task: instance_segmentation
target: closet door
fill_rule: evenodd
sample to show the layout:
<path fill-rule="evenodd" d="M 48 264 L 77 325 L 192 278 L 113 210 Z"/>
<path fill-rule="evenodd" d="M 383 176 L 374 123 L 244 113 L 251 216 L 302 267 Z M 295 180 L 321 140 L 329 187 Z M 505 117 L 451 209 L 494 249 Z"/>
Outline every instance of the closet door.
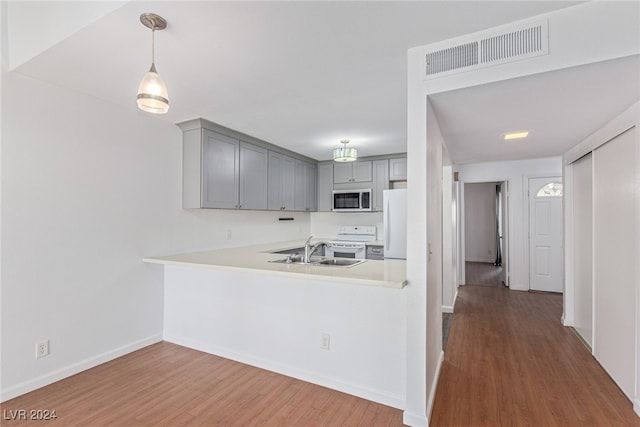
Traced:
<path fill-rule="evenodd" d="M 573 236 L 574 258 L 573 266 L 574 284 L 574 328 L 589 345 L 593 347 L 593 256 L 592 185 L 593 175 L 592 170 L 593 164 L 592 160 L 593 154 L 589 153 L 572 164 L 573 200 Z"/>
<path fill-rule="evenodd" d="M 593 151 L 594 173 L 593 187 L 594 207 L 594 341 L 593 345 L 594 355 L 627 396 L 632 400 L 634 393 L 635 371 L 636 303 L 636 265 L 640 257 L 636 243 L 636 209 L 638 169 L 636 153 L 639 135 L 636 129 L 632 128 Z"/>

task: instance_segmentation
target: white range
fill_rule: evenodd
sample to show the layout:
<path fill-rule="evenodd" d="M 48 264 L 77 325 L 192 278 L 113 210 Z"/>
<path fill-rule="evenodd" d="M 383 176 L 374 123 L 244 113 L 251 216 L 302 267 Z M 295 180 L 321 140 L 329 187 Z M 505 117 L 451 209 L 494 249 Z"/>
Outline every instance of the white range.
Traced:
<path fill-rule="evenodd" d="M 366 243 L 371 242 L 376 240 L 377 236 L 376 226 L 339 226 L 338 233 L 336 240 L 327 242 L 325 249 L 325 256 L 330 257 L 336 257 L 362 259 L 366 259 Z"/>

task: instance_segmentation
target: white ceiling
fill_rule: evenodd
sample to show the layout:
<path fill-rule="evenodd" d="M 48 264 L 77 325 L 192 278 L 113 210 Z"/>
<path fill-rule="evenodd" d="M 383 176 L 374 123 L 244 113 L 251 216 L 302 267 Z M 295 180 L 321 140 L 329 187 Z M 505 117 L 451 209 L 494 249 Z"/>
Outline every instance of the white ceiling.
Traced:
<path fill-rule="evenodd" d="M 168 20 L 168 29 L 156 33 L 156 66 L 168 87 L 171 103 L 170 113 L 158 118 L 175 123 L 201 117 L 320 160 L 326 160 L 341 139 L 351 139 L 362 156 L 406 152 L 406 49 L 451 38 L 576 4 L 562 1 L 380 2 L 226 2 L 132 1 L 87 26 L 16 68 L 16 72 L 95 96 L 141 115 L 135 108 L 136 88 L 150 64 L 150 31 L 138 21 L 142 12 L 156 12 Z M 638 97 L 638 58 L 600 64 L 440 94 L 432 98 L 454 162 L 497 160 L 554 155 L 564 152 L 570 140 L 573 144 Z M 524 128 L 532 130 L 532 137 L 524 144 L 506 146 L 498 138 L 502 132 Z M 629 80 L 637 85 L 629 89 Z"/>
<path fill-rule="evenodd" d="M 534 158 L 561 155 L 640 99 L 640 55 L 634 56 L 494 83 L 447 92 L 430 96 L 451 159 L 456 163 L 467 163 Z M 503 134 L 529 130 L 529 136 L 524 139 L 504 141 Z"/>

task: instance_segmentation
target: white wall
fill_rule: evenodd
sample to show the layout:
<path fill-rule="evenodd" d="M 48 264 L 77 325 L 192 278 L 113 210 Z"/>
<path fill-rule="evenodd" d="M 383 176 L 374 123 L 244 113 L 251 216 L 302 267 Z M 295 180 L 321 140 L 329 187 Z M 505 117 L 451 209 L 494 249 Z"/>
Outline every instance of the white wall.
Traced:
<path fill-rule="evenodd" d="M 180 344 L 346 392 L 398 408 L 403 408 L 405 399 L 406 297 L 404 290 L 333 282 L 324 282 L 292 277 L 272 276 L 256 273 L 242 273 L 181 267 L 165 266 L 165 339 Z M 320 348 L 322 334 L 330 334 L 329 350 Z"/>
<path fill-rule="evenodd" d="M 542 159 L 525 160 L 506 162 L 496 162 L 461 165 L 457 166 L 460 181 L 465 183 L 463 192 L 466 192 L 467 183 L 507 181 L 509 190 L 508 235 L 508 254 L 510 277 L 509 281 L 511 289 L 522 290 L 529 290 L 529 284 L 528 276 L 529 270 L 528 247 L 528 205 L 527 194 L 528 178 L 538 176 L 557 176 L 562 175 L 562 157 L 553 157 Z M 463 204 L 461 213 L 466 216 L 467 208 Z M 466 236 L 466 227 L 462 231 Z"/>
<path fill-rule="evenodd" d="M 146 256 L 302 238 L 310 234 L 310 217 L 308 213 L 288 213 L 295 221 L 278 223 L 279 212 L 268 212 L 185 210 L 181 209 L 181 132 L 177 127 L 134 109 L 120 109 L 101 101 L 11 73 L 3 72 L 2 77 L 2 301 L 1 320 L 2 326 L 2 400 L 7 399 L 161 339 L 163 306 L 162 267 L 143 264 L 141 260 Z M 35 342 L 50 338 L 51 356 L 35 360 Z M 227 231 L 231 229 L 231 240 L 227 240 Z"/>
<path fill-rule="evenodd" d="M 495 262 L 496 228 L 496 183 L 469 183 L 464 186 L 465 226 L 465 261 L 491 263 Z"/>
<path fill-rule="evenodd" d="M 438 378 L 443 358 L 442 345 L 442 271 L 443 267 L 442 240 L 442 200 L 443 146 L 444 142 L 436 115 L 431 103 L 427 100 L 427 201 L 427 245 L 428 249 L 427 260 L 427 325 L 432 325 L 432 328 L 427 328 L 426 345 L 428 350 L 426 360 L 427 378 Z M 430 417 L 435 397 L 436 389 L 432 383 L 428 396 L 427 413 Z"/>

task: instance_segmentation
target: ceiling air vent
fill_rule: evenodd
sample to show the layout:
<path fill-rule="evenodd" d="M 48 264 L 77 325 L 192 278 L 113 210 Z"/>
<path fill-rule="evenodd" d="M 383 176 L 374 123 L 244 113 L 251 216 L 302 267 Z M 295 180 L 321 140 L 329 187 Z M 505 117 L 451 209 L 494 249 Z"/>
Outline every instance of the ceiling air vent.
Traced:
<path fill-rule="evenodd" d="M 478 42 L 473 42 L 433 52 L 426 55 L 426 75 L 430 75 L 459 69 L 477 65 L 478 63 Z"/>
<path fill-rule="evenodd" d="M 545 20 L 537 23 L 499 28 L 499 31 L 484 32 L 456 40 L 461 43 L 426 53 L 425 68 L 425 78 L 429 79 L 466 71 L 548 54 L 548 22 Z"/>

